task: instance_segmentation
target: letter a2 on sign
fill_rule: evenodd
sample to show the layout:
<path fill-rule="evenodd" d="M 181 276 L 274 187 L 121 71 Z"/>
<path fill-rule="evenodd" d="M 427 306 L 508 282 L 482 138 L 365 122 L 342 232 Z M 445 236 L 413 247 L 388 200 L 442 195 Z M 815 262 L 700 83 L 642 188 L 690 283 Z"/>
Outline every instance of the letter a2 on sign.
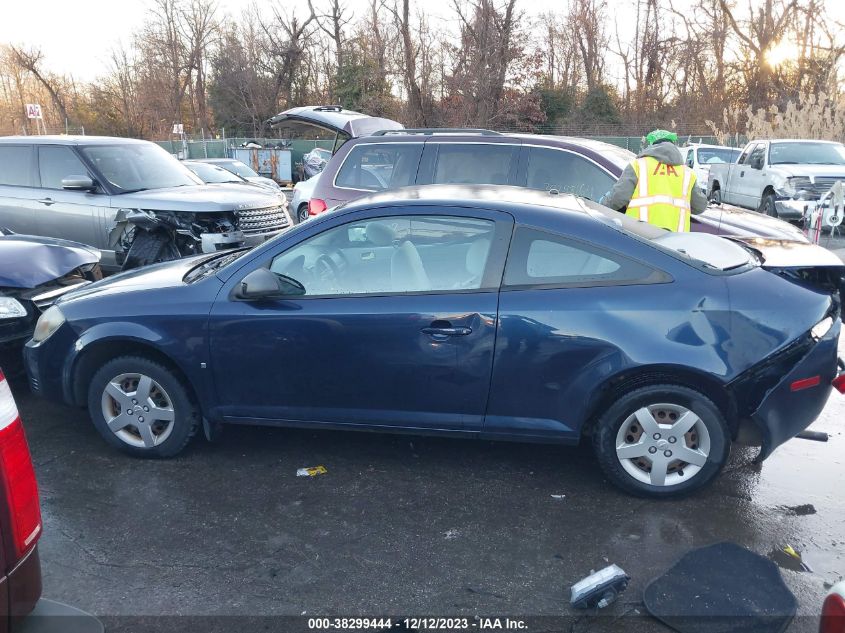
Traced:
<path fill-rule="evenodd" d="M 42 112 L 40 104 L 26 104 L 26 111 L 28 119 L 42 119 Z"/>

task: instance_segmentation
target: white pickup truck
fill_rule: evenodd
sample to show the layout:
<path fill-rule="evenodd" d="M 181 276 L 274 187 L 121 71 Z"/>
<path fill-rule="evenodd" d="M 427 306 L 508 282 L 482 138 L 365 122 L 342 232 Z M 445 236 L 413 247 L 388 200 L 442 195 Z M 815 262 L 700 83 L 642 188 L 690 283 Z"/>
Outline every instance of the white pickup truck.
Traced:
<path fill-rule="evenodd" d="M 723 202 L 750 209 L 756 209 L 771 216 L 790 220 L 803 218 L 807 212 L 815 208 L 820 197 L 830 190 L 836 181 L 845 181 L 845 147 L 842 143 L 810 140 L 777 140 L 752 141 L 746 145 L 736 163 L 711 165 L 707 185 L 708 197 L 715 202 Z"/>

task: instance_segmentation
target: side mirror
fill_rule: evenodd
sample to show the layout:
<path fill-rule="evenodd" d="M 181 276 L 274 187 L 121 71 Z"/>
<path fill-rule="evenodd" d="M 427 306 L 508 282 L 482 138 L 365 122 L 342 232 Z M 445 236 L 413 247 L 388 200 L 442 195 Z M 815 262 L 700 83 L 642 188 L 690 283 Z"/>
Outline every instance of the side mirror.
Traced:
<path fill-rule="evenodd" d="M 282 275 L 278 275 L 265 268 L 260 268 L 253 271 L 242 279 L 235 293 L 237 298 L 254 301 L 280 298 L 288 296 L 301 296 L 305 294 L 305 288 L 298 281 Z"/>
<path fill-rule="evenodd" d="M 72 175 L 65 178 L 61 181 L 63 189 L 77 191 L 93 191 L 96 187 L 96 183 L 90 177 L 81 175 Z"/>
<path fill-rule="evenodd" d="M 751 168 L 759 170 L 763 168 L 763 157 L 756 156 L 751 158 L 750 164 Z"/>

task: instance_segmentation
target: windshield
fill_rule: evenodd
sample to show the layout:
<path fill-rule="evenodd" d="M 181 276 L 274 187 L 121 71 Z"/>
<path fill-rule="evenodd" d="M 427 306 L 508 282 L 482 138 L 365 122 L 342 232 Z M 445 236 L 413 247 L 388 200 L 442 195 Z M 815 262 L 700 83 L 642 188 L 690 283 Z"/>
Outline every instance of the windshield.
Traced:
<path fill-rule="evenodd" d="M 120 193 L 129 193 L 138 191 L 203 184 L 201 180 L 175 158 L 162 148 L 152 143 L 118 145 L 94 145 L 81 148 L 82 152 L 94 165 L 99 175 Z"/>
<path fill-rule="evenodd" d="M 251 248 L 242 248 L 210 257 L 197 266 L 193 268 L 184 276 L 183 281 L 186 283 L 192 283 L 197 281 L 206 277 L 239 258 L 248 252 Z"/>
<path fill-rule="evenodd" d="M 229 161 L 231 162 L 221 163 L 221 167 L 243 178 L 254 178 L 260 175 L 243 162 L 239 161 Z"/>
<path fill-rule="evenodd" d="M 768 160 L 771 165 L 782 164 L 805 164 L 828 165 L 845 165 L 845 146 L 834 143 L 810 142 L 791 142 L 787 143 L 771 143 Z"/>
<path fill-rule="evenodd" d="M 741 152 L 739 149 L 721 148 L 698 148 L 698 164 L 705 164 L 733 163 L 736 162 Z"/>
<path fill-rule="evenodd" d="M 203 163 L 185 163 L 186 166 L 206 183 L 224 183 L 243 182 L 243 179 L 232 173 L 226 170 L 211 164 Z"/>

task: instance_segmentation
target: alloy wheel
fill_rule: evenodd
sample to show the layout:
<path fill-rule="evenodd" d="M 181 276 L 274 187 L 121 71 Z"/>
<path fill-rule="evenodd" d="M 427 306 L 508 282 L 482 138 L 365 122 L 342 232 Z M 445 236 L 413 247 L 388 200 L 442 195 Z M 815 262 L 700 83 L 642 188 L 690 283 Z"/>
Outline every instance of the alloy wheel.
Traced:
<path fill-rule="evenodd" d="M 706 464 L 711 448 L 710 435 L 705 424 L 697 414 L 682 405 L 662 403 L 640 408 L 628 417 L 620 427 L 616 437 L 616 455 L 623 469 L 636 480 L 653 486 L 666 487 L 677 485 L 696 476 Z"/>
<path fill-rule="evenodd" d="M 174 427 L 175 413 L 172 400 L 165 390 L 159 383 L 148 376 L 138 373 L 126 373 L 116 376 L 106 384 L 101 397 L 102 413 L 108 427 L 119 439 L 131 446 L 139 448 L 152 448 L 159 445 L 169 437 Z"/>

